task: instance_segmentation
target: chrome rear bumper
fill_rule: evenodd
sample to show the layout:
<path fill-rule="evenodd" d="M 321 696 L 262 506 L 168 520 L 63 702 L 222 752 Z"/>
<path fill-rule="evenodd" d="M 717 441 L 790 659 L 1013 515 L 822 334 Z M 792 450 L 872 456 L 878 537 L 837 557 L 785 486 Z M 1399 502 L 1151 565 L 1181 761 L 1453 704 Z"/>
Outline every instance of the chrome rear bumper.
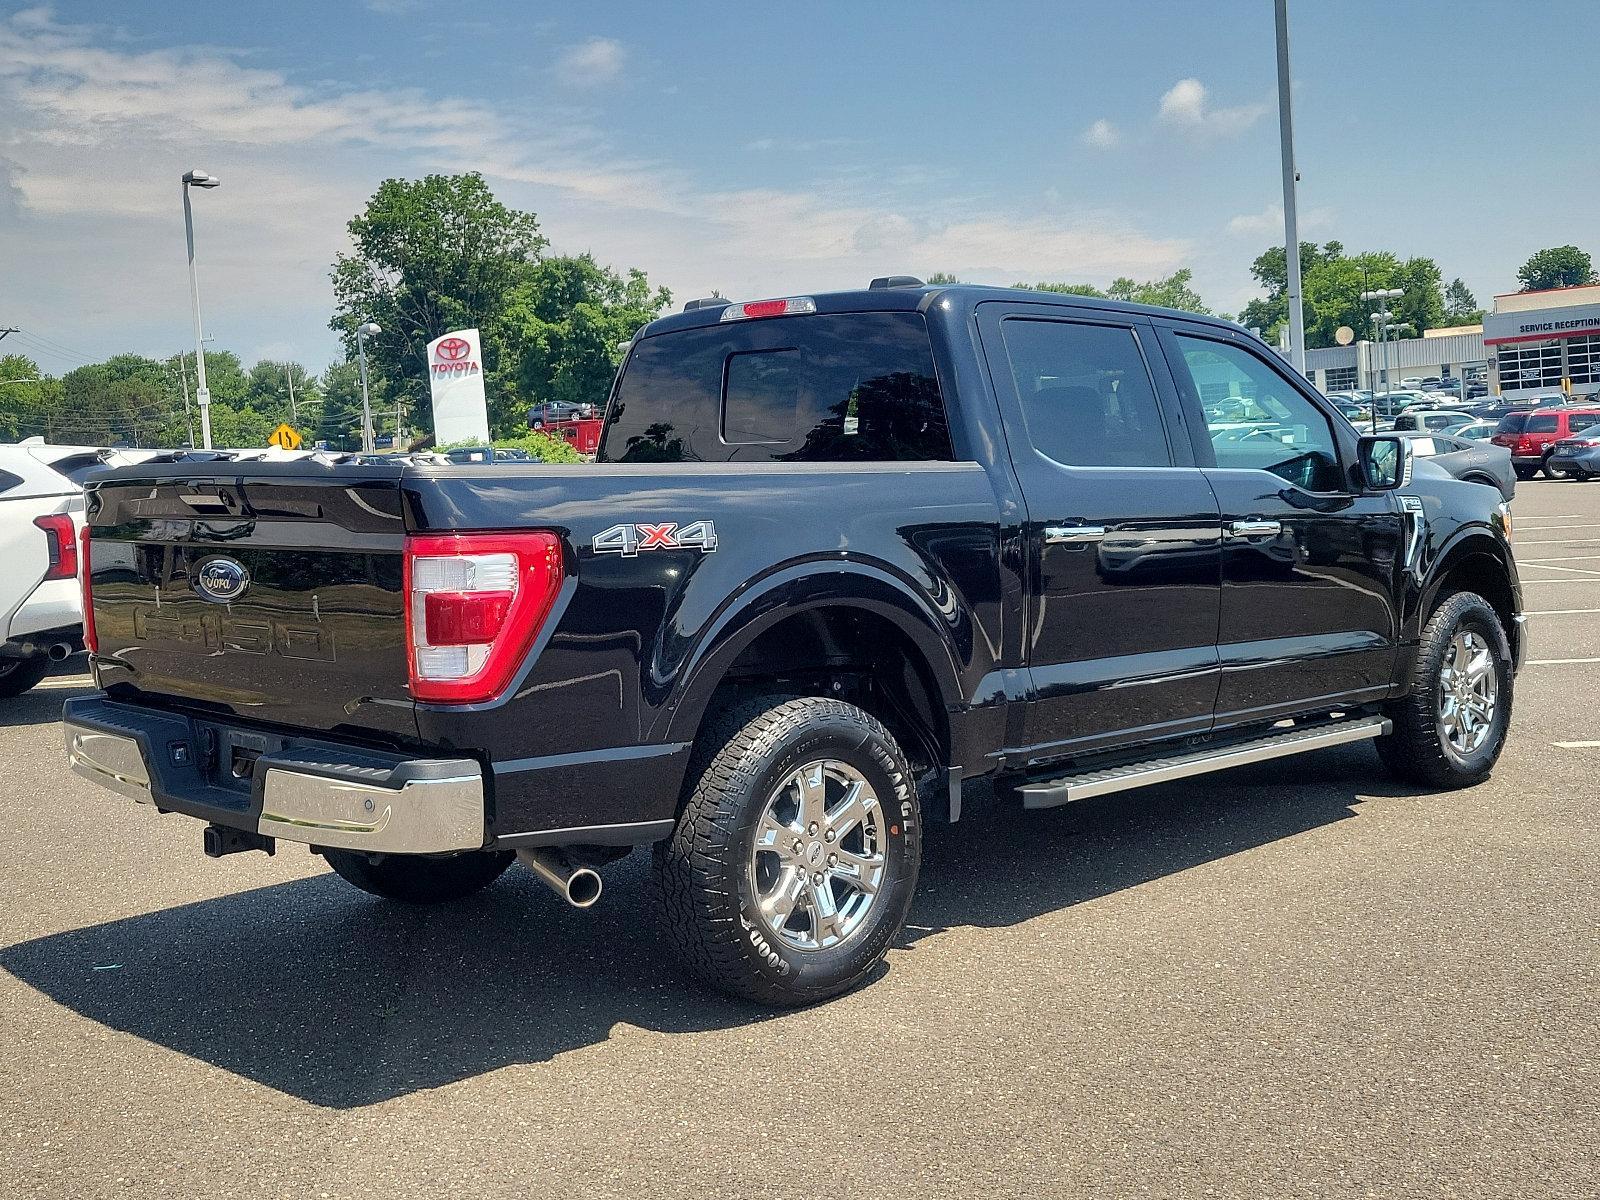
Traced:
<path fill-rule="evenodd" d="M 189 718 L 90 697 L 68 702 L 63 718 L 65 749 L 74 772 L 132 800 L 270 837 L 324 847 L 399 854 L 427 854 L 480 849 L 485 843 L 484 781 L 476 760 L 411 758 L 359 748 L 343 749 L 322 744 L 285 746 L 255 757 L 248 780 L 221 787 L 196 760 L 200 740 Z"/>

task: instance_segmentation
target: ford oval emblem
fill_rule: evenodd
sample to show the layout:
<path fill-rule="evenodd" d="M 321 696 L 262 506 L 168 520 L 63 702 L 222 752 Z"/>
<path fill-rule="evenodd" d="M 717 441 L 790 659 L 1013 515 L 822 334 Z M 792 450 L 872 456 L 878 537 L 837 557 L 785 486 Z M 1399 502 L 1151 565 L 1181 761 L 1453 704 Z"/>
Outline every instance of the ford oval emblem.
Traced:
<path fill-rule="evenodd" d="M 242 564 L 230 558 L 221 557 L 208 560 L 199 569 L 194 578 L 194 588 L 202 598 L 219 603 L 230 603 L 240 598 L 249 586 L 249 573 Z"/>

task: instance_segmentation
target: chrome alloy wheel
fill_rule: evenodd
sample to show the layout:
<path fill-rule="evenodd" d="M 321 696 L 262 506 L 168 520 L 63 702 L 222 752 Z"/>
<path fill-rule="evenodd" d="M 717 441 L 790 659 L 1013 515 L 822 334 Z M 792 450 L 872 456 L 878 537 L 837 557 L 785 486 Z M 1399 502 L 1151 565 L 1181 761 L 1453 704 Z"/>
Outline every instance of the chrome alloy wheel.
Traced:
<path fill-rule="evenodd" d="M 886 819 L 875 792 L 861 773 L 844 762 L 829 759 L 808 763 L 786 777 L 770 795 L 758 822 L 750 862 L 751 890 L 768 933 L 793 949 L 814 950 L 837 947 L 861 931 L 882 887 L 886 866 Z"/>
<path fill-rule="evenodd" d="M 1446 651 L 1439 686 L 1439 727 L 1451 749 L 1459 756 L 1470 755 L 1484 744 L 1494 724 L 1498 697 L 1498 674 L 1489 644 L 1481 634 L 1470 630 L 1457 630 Z"/>

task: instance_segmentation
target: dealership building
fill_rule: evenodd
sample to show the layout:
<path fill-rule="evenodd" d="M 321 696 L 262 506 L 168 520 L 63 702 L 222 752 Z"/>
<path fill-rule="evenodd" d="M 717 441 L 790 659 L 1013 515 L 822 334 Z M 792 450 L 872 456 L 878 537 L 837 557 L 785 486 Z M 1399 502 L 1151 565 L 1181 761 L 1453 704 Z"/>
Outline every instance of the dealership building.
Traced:
<path fill-rule="evenodd" d="M 1496 297 L 1494 311 L 1484 317 L 1483 341 L 1490 354 L 1490 389 L 1511 399 L 1537 392 L 1565 391 L 1573 395 L 1600 396 L 1600 284 L 1543 291 L 1515 293 Z"/>
<path fill-rule="evenodd" d="M 1565 391 L 1574 395 L 1600 397 L 1600 284 L 1533 292 L 1519 292 L 1495 297 L 1494 311 L 1486 314 L 1482 325 L 1431 330 L 1422 337 L 1392 340 L 1387 347 L 1387 388 L 1401 388 L 1403 380 L 1433 377 L 1454 378 L 1486 372 L 1490 393 L 1514 400 L 1531 394 Z M 1306 374 L 1324 392 L 1358 389 L 1385 391 L 1385 346 L 1363 339 L 1350 345 L 1308 350 Z"/>

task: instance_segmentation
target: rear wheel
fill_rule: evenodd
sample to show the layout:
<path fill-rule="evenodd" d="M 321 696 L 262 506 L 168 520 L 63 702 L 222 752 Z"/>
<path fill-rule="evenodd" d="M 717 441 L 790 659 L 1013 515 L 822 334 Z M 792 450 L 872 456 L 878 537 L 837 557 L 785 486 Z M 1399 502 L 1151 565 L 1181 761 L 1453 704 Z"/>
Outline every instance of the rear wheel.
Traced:
<path fill-rule="evenodd" d="M 1541 460 L 1539 469 L 1547 479 L 1553 480 L 1559 478 L 1558 474 L 1551 468 L 1551 455 L 1547 454 Z"/>
<path fill-rule="evenodd" d="M 515 853 L 481 851 L 440 858 L 412 855 L 368 855 L 351 851 L 326 849 L 321 852 L 336 873 L 357 888 L 374 895 L 413 904 L 441 903 L 463 898 L 490 885 L 508 868 Z"/>
<path fill-rule="evenodd" d="M 1523 481 L 1528 481 L 1534 478 L 1537 473 L 1538 468 L 1518 464 L 1514 466 L 1514 471 L 1518 480 Z"/>
<path fill-rule="evenodd" d="M 1486 780 L 1502 750 L 1509 724 L 1512 700 L 1512 656 L 1507 638 L 1494 609 L 1479 595 L 1464 592 L 1451 595 L 1433 612 L 1422 635 L 1411 694 L 1389 707 L 1394 731 L 1376 742 L 1380 756 L 1393 773 L 1409 782 L 1440 789 L 1468 786 Z"/>
<path fill-rule="evenodd" d="M 26 692 L 42 681 L 49 669 L 49 659 L 42 654 L 31 657 L 0 659 L 0 697 L 14 697 Z"/>
<path fill-rule="evenodd" d="M 920 819 L 910 769 L 894 738 L 874 717 L 853 705 L 820 696 L 781 700 L 768 697 L 734 710 L 705 735 L 695 761 L 693 786 L 672 838 L 656 847 L 654 865 L 659 909 L 687 967 L 704 982 L 736 996 L 776 1006 L 793 1007 L 830 998 L 858 984 L 874 969 L 902 929 L 915 887 L 920 855 Z"/>

